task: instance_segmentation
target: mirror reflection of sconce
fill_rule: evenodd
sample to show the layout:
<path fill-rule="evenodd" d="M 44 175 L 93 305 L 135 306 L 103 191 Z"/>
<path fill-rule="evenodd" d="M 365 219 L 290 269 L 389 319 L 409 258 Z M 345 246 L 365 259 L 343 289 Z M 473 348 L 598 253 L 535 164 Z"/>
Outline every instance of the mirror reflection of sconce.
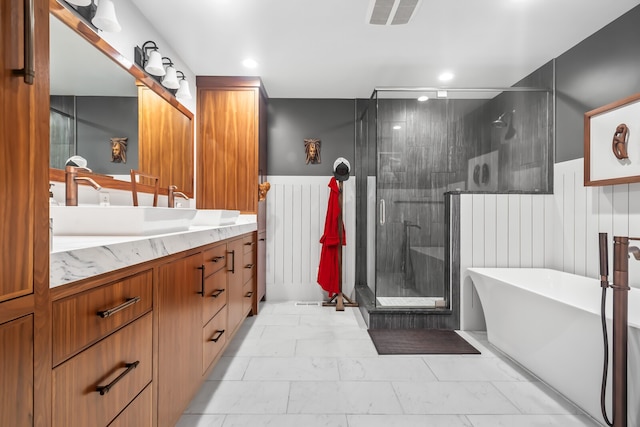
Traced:
<path fill-rule="evenodd" d="M 509 140 L 513 138 L 516 134 L 516 131 L 513 125 L 513 121 L 515 113 L 515 109 L 511 111 L 507 111 L 501 114 L 498 119 L 493 121 L 492 124 L 493 127 L 501 129 L 503 128 L 507 128 L 504 139 Z"/>
<path fill-rule="evenodd" d="M 186 77 L 182 71 L 176 70 L 173 62 L 170 58 L 162 56 L 156 43 L 152 41 L 147 41 L 141 47 L 137 46 L 134 49 L 134 62 L 160 83 L 179 99 L 191 99 L 192 97 Z M 177 79 L 180 75 L 180 80 Z"/>
<path fill-rule="evenodd" d="M 121 27 L 116 17 L 115 7 L 112 0 L 66 0 L 66 2 L 86 20 L 90 22 L 97 29 L 107 32 L 121 32 Z"/>

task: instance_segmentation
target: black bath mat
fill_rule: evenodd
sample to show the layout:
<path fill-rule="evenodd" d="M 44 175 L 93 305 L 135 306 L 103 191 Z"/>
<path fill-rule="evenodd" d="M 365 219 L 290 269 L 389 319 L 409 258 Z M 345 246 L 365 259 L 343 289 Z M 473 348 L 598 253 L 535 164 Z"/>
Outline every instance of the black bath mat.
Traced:
<path fill-rule="evenodd" d="M 430 329 L 369 329 L 368 331 L 376 348 L 379 355 L 403 354 L 479 354 L 481 353 L 461 337 L 454 330 Z"/>

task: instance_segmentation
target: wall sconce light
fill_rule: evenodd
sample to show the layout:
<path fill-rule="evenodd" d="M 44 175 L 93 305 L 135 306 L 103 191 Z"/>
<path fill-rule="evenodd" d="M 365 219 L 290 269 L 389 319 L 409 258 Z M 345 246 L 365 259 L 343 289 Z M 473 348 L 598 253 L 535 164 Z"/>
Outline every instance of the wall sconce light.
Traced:
<path fill-rule="evenodd" d="M 68 3 L 78 6 L 87 6 L 91 5 L 92 1 L 93 0 L 67 0 L 67 4 Z"/>
<path fill-rule="evenodd" d="M 164 76 L 166 72 L 162 62 L 162 57 L 155 42 L 151 41 L 148 41 L 143 44 L 141 48 L 137 46 L 134 49 L 134 62 L 143 68 L 148 73 L 154 76 Z"/>
<path fill-rule="evenodd" d="M 180 76 L 179 87 L 175 95 L 177 97 L 175 98 L 184 99 L 191 99 L 192 97 L 191 93 L 190 92 L 189 85 L 183 72 L 181 71 L 177 71 L 177 74 Z"/>
<path fill-rule="evenodd" d="M 91 23 L 96 29 L 108 32 L 121 32 L 121 27 L 116 17 L 115 7 L 112 0 L 65 0 L 80 16 Z"/>
<path fill-rule="evenodd" d="M 91 22 L 98 28 L 107 32 L 121 32 L 121 27 L 117 19 L 114 5 L 112 0 L 95 0 L 97 4 L 97 10 Z"/>
<path fill-rule="evenodd" d="M 162 57 L 163 65 L 166 65 L 166 73 L 162 81 L 163 86 L 169 89 L 179 89 L 180 85 L 177 79 L 177 73 L 173 63 L 170 58 L 166 57 Z"/>
<path fill-rule="evenodd" d="M 134 62 L 143 69 L 166 88 L 179 99 L 191 99 L 192 97 L 186 77 L 182 71 L 177 71 L 171 59 L 167 57 L 162 57 L 156 43 L 152 41 L 146 41 L 141 47 L 137 46 L 134 49 Z M 179 74 L 180 80 L 177 79 Z"/>

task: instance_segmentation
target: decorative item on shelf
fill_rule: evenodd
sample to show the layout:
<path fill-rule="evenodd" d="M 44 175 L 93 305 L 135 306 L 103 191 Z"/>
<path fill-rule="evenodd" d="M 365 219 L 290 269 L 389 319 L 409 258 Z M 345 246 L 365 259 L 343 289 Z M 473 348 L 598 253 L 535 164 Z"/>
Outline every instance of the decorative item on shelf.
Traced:
<path fill-rule="evenodd" d="M 622 123 L 617 126 L 613 136 L 612 149 L 614 154 L 619 160 L 628 159 L 627 147 L 628 135 L 628 128 L 626 124 Z"/>
<path fill-rule="evenodd" d="M 111 162 L 118 163 L 126 163 L 126 154 L 127 150 L 128 138 L 126 137 L 115 137 L 110 139 L 111 149 Z"/>
<path fill-rule="evenodd" d="M 65 2 L 83 18 L 92 25 L 95 29 L 107 32 L 121 32 L 121 27 L 117 18 L 114 4 L 112 0 L 65 0 Z"/>
<path fill-rule="evenodd" d="M 176 72 L 180 79 L 179 82 L 179 87 L 175 95 L 179 99 L 191 99 L 192 97 L 189 87 L 189 85 L 183 72 L 179 70 Z"/>
<path fill-rule="evenodd" d="M 259 201 L 263 201 L 267 199 L 266 198 L 267 193 L 270 189 L 270 183 L 268 182 L 263 182 L 265 183 L 261 183 L 258 185 L 259 195 Z"/>
<path fill-rule="evenodd" d="M 321 159 L 320 154 L 321 140 L 319 139 L 304 139 L 305 152 L 306 156 L 306 164 L 321 164 Z"/>

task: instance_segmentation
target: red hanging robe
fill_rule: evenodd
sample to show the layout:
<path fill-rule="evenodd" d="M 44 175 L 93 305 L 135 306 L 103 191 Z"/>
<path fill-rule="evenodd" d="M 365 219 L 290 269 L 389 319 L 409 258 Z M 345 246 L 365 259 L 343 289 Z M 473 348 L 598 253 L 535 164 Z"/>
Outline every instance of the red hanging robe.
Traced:
<path fill-rule="evenodd" d="M 339 285 L 339 247 L 340 241 L 339 234 L 339 218 L 341 211 L 341 207 L 339 201 L 340 191 L 336 179 L 332 177 L 328 186 L 331 191 L 329 197 L 325 222 L 324 233 L 320 240 L 322 247 L 318 272 L 317 281 L 322 288 L 329 293 L 329 298 L 340 292 Z M 346 245 L 344 226 L 342 226 L 342 245 Z"/>

